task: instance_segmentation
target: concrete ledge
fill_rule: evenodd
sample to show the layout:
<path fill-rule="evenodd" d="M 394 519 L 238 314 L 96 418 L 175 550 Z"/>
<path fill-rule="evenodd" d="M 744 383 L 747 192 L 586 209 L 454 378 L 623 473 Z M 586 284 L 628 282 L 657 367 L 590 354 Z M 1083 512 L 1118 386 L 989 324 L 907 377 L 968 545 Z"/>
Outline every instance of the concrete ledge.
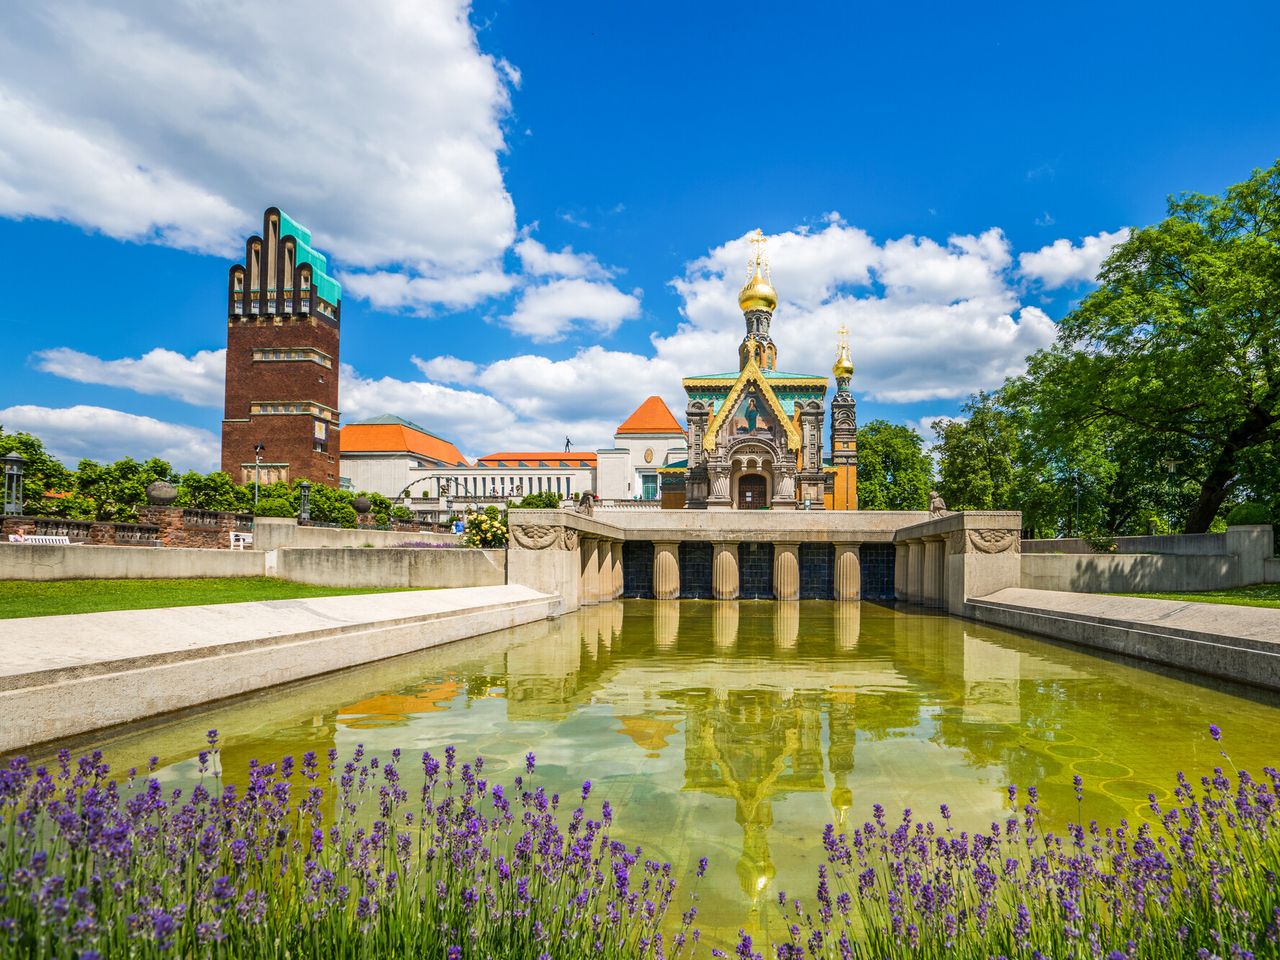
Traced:
<path fill-rule="evenodd" d="M 518 585 L 130 611 L 0 621 L 0 753 L 131 721 L 547 618 L 556 598 Z"/>
<path fill-rule="evenodd" d="M 966 603 L 965 615 L 977 620 L 1004 626 L 1272 690 L 1280 690 L 1280 609 L 1082 594 L 1011 587 Z"/>
<path fill-rule="evenodd" d="M 277 550 L 275 557 L 275 575 L 287 580 L 318 585 L 342 587 L 374 587 L 449 588 L 498 585 L 506 582 L 506 551 L 450 547 L 436 548 L 294 548 Z"/>
<path fill-rule="evenodd" d="M 265 558 L 261 552 L 197 548 L 168 548 L 88 545 L 58 546 L 0 543 L 0 580 L 48 581 L 72 579 L 142 579 L 264 576 L 266 572 Z"/>

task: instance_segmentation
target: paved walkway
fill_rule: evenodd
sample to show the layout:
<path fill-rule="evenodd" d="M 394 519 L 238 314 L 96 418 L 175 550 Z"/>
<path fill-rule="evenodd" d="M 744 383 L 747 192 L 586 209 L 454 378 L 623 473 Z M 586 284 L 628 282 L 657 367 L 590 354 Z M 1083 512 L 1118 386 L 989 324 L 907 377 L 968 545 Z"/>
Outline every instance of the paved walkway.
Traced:
<path fill-rule="evenodd" d="M 1280 690 L 1280 609 L 1018 588 L 1009 588 L 966 603 L 969 614 L 978 619 L 1262 687 Z"/>
<path fill-rule="evenodd" d="M 0 753 L 19 748 L 494 631 L 548 617 L 556 598 L 519 585 L 495 586 L 95 613 L 0 620 Z"/>

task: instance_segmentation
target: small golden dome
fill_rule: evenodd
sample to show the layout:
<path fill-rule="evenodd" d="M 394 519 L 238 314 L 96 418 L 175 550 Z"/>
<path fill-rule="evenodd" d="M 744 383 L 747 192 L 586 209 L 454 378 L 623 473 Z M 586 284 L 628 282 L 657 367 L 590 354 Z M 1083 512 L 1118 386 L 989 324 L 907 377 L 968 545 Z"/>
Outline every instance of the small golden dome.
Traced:
<path fill-rule="evenodd" d="M 832 371 L 837 380 L 844 379 L 851 379 L 854 373 L 854 366 L 849 354 L 847 344 L 841 344 L 839 355 L 833 366 Z"/>
<path fill-rule="evenodd" d="M 763 274 L 759 262 L 752 277 L 742 289 L 739 296 L 739 304 L 744 313 L 753 310 L 761 310 L 773 312 L 777 304 L 777 296 L 775 290 Z"/>
<path fill-rule="evenodd" d="M 739 296 L 739 304 L 744 313 L 754 310 L 762 310 L 772 313 L 777 304 L 777 295 L 770 282 L 764 257 L 763 246 L 767 241 L 761 230 L 757 229 L 751 241 L 755 245 L 754 272 L 742 289 Z"/>

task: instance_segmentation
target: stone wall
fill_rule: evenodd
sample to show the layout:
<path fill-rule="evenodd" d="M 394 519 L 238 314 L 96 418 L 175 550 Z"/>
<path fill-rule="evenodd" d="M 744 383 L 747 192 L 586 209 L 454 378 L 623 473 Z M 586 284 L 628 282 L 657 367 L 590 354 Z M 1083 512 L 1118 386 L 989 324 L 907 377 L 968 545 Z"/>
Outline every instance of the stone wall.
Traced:
<path fill-rule="evenodd" d="M 148 523 L 137 524 L 94 521 L 80 521 L 51 518 L 11 517 L 0 522 L 0 541 L 7 543 L 9 535 L 16 534 L 21 528 L 27 535 L 52 536 L 63 536 L 75 544 L 153 546 L 160 546 L 160 528 Z"/>
<path fill-rule="evenodd" d="M 0 543 L 0 580 L 141 579 L 263 576 L 266 572 L 265 554 L 248 551 L 178 548 L 164 550 L 98 545 L 46 546 Z"/>
<path fill-rule="evenodd" d="M 1280 581 L 1273 553 L 1273 535 L 1271 525 L 1244 525 L 1230 527 L 1225 533 L 1168 537 L 1120 538 L 1131 551 L 1138 545 L 1160 546 L 1160 552 L 1078 553 L 1070 549 L 1074 541 L 1062 541 L 1069 548 L 1063 552 L 1022 553 L 1022 587 L 1037 589 L 1092 593 L 1191 592 L 1230 588 L 1249 584 Z M 1060 541 L 1035 541 L 1038 546 Z"/>
<path fill-rule="evenodd" d="M 456 545 L 460 539 L 453 534 L 421 531 L 414 525 L 405 525 L 403 529 L 382 530 L 372 529 L 351 529 L 300 525 L 296 519 L 259 517 L 255 520 L 253 549 L 267 551 L 284 548 L 363 547 L 367 545 L 375 547 L 394 547 L 407 542 L 420 542 Z"/>
<path fill-rule="evenodd" d="M 364 549 L 293 548 L 279 550 L 276 555 L 275 575 L 296 582 L 336 587 L 439 588 L 501 585 L 506 582 L 505 551 L 458 548 L 386 548 Z"/>

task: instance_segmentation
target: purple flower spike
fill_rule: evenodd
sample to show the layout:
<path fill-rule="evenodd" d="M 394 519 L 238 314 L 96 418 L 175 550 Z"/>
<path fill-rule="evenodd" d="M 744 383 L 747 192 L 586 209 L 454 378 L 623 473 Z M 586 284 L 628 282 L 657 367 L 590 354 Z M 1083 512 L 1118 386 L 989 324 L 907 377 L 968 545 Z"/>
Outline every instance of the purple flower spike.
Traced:
<path fill-rule="evenodd" d="M 1221 729 L 1215 724 L 1209 724 L 1209 732 L 1214 741 L 1221 741 Z"/>
<path fill-rule="evenodd" d="M 534 753 L 531 750 L 525 757 L 527 772 L 531 774 L 534 772 L 536 762 L 536 758 Z"/>

